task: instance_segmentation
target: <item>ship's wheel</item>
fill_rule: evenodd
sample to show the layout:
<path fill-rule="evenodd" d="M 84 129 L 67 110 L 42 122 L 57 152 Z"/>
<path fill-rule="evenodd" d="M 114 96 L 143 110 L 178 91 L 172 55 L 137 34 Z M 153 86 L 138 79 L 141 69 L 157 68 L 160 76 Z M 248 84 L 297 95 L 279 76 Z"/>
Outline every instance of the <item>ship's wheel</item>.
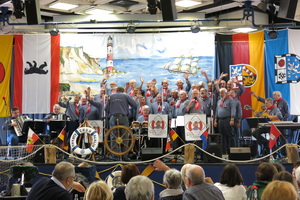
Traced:
<path fill-rule="evenodd" d="M 135 143 L 135 139 L 131 129 L 125 126 L 120 125 L 116 125 L 107 131 L 104 138 L 104 143 L 107 150 L 111 153 L 115 155 L 120 156 L 124 155 L 130 152 L 133 148 Z"/>

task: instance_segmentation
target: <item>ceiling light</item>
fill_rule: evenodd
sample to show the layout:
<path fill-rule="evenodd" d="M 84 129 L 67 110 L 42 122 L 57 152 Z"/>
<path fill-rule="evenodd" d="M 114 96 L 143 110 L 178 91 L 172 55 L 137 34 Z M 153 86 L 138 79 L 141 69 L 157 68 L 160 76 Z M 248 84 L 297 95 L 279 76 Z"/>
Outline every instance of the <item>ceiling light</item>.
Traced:
<path fill-rule="evenodd" d="M 56 28 L 54 28 L 48 32 L 51 34 L 49 35 L 53 36 L 57 36 L 59 32 L 60 31 Z"/>
<path fill-rule="evenodd" d="M 195 22 L 191 25 L 191 29 L 190 27 L 192 33 L 198 33 L 200 30 L 200 25 L 196 22 L 198 21 L 193 21 Z"/>
<path fill-rule="evenodd" d="M 129 23 L 131 24 L 128 24 L 127 29 L 126 27 L 127 33 L 134 33 L 136 28 L 133 23 Z"/>
<path fill-rule="evenodd" d="M 256 28 L 248 27 L 243 27 L 241 28 L 237 28 L 230 30 L 232 31 L 240 33 L 246 33 L 256 31 L 258 30 Z"/>
<path fill-rule="evenodd" d="M 56 2 L 52 4 L 48 7 L 51 8 L 63 10 L 70 10 L 74 8 L 78 7 L 78 5 L 66 3 L 58 2 Z"/>
<path fill-rule="evenodd" d="M 201 2 L 200 2 L 189 0 L 183 0 L 176 2 L 176 6 L 185 7 L 192 7 L 203 3 Z"/>
<path fill-rule="evenodd" d="M 101 15 L 112 14 L 113 12 L 108 10 L 96 9 L 92 9 L 85 11 L 86 14 L 97 15 Z"/>

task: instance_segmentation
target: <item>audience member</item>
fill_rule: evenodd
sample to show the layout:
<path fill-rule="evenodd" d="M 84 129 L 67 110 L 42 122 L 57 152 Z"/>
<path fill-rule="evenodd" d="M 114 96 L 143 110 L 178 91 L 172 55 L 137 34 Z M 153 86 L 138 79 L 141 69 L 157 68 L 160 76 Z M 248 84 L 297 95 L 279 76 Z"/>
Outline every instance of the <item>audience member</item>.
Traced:
<path fill-rule="evenodd" d="M 260 200 L 262 195 L 262 193 L 266 187 L 268 183 L 272 181 L 273 177 L 277 172 L 277 169 L 272 164 L 268 163 L 261 163 L 258 167 L 256 171 L 256 181 L 253 182 L 253 185 L 249 186 L 247 191 L 247 195 L 248 199 L 253 199 L 251 198 L 257 197 L 257 200 Z"/>
<path fill-rule="evenodd" d="M 84 196 L 84 199 L 87 200 L 113 200 L 113 196 L 112 192 L 105 182 L 101 180 L 102 181 L 97 181 L 92 183 L 87 190 Z"/>
<path fill-rule="evenodd" d="M 202 167 L 192 164 L 188 166 L 187 165 L 185 180 L 185 182 L 188 188 L 184 193 L 183 196 L 183 200 L 215 200 L 220 200 L 224 199 L 222 192 L 215 186 L 211 184 L 205 182 L 205 173 Z"/>
<path fill-rule="evenodd" d="M 85 191 L 84 187 L 80 184 L 74 181 L 75 177 L 75 169 L 73 165 L 71 163 L 62 161 L 55 166 L 54 172 L 53 170 L 52 175 L 51 179 L 50 179 L 46 177 L 40 178 L 40 180 L 34 184 L 28 195 L 26 199 L 29 200 L 72 200 L 72 195 L 68 192 L 72 189 L 74 189 L 78 191 L 83 192 Z"/>
<path fill-rule="evenodd" d="M 273 180 L 274 182 L 274 180 L 285 181 L 289 182 L 294 185 L 294 186 L 297 192 L 298 188 L 297 184 L 296 179 L 293 178 L 292 174 L 286 171 L 282 171 L 274 175 Z"/>
<path fill-rule="evenodd" d="M 263 192 L 261 200 L 281 200 L 285 199 L 290 200 L 297 200 L 298 198 L 297 193 L 294 187 L 291 183 L 284 181 L 278 181 L 278 180 L 270 182 Z"/>
<path fill-rule="evenodd" d="M 170 169 L 165 172 L 163 179 L 163 183 L 165 184 L 166 188 L 166 189 L 159 193 L 160 200 L 181 200 L 182 198 L 183 191 L 181 187 L 182 179 L 181 174 L 178 170 L 174 169 Z"/>
<path fill-rule="evenodd" d="M 278 173 L 282 171 L 285 171 L 285 168 L 281 163 L 276 162 L 272 163 L 273 167 L 274 165 L 276 169 L 277 169 Z"/>
<path fill-rule="evenodd" d="M 244 186 L 243 185 L 243 179 L 241 174 L 237 166 L 233 164 L 229 164 L 224 167 L 224 168 L 221 174 L 220 181 L 220 183 L 215 183 L 215 187 L 216 185 L 222 192 L 225 199 L 226 200 L 246 200 L 247 196 L 246 195 L 246 190 Z"/>
<path fill-rule="evenodd" d="M 135 176 L 140 175 L 140 172 L 138 168 L 134 163 L 130 163 L 130 164 L 125 165 L 122 167 L 121 180 L 125 185 L 128 183 L 131 178 Z M 114 199 L 117 200 L 126 200 L 125 191 L 125 186 L 121 186 L 121 187 L 116 188 L 115 192 L 113 194 Z"/>
<path fill-rule="evenodd" d="M 154 200 L 154 186 L 152 182 L 148 177 L 139 175 L 132 178 L 131 178 L 126 187 L 125 190 L 126 199 L 129 200 Z"/>

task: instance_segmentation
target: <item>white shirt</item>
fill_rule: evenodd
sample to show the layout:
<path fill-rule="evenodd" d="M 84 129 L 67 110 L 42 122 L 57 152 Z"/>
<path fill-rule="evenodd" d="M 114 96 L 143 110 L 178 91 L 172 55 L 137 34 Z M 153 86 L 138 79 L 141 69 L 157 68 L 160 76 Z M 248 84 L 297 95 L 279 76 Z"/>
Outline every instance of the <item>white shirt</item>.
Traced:
<path fill-rule="evenodd" d="M 230 187 L 226 185 L 219 183 L 215 183 L 214 185 L 219 188 L 222 192 L 225 199 L 226 200 L 246 200 L 247 196 L 246 195 L 246 190 L 244 186 L 242 185 L 235 185 L 234 187 Z"/>
<path fill-rule="evenodd" d="M 51 177 L 51 178 L 57 185 L 66 190 L 67 190 L 64 186 L 59 180 L 54 177 Z"/>

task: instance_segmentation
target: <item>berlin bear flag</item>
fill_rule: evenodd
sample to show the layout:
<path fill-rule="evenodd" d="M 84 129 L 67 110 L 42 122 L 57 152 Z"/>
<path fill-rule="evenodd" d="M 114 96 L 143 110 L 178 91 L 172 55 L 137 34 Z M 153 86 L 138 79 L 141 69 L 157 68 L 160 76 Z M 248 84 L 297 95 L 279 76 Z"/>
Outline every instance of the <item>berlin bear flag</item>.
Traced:
<path fill-rule="evenodd" d="M 36 113 L 49 113 L 55 103 L 57 103 L 59 88 L 60 57 L 60 36 L 50 36 L 49 34 L 35 35 L 23 34 L 25 35 L 15 35 L 15 45 L 14 52 L 15 56 L 14 61 L 14 99 L 13 106 L 18 107 L 21 113 L 25 113 L 29 114 Z"/>
<path fill-rule="evenodd" d="M 273 123 L 272 124 L 270 130 L 270 134 L 269 145 L 269 149 L 272 149 L 277 142 L 277 138 L 281 135 L 281 133 Z"/>

